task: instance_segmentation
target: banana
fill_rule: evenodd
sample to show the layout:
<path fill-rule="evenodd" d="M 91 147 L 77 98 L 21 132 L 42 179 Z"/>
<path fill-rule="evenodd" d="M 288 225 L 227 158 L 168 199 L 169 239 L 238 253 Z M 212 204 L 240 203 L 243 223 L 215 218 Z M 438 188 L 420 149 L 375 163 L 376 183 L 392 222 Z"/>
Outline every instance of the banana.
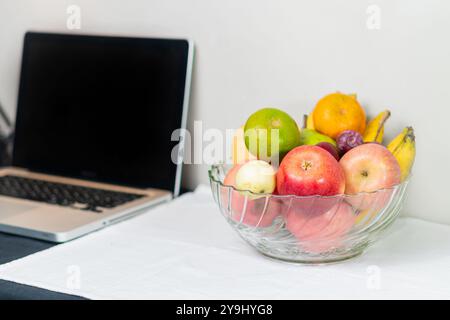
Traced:
<path fill-rule="evenodd" d="M 304 114 L 304 128 L 313 130 L 315 129 L 313 119 L 312 112 L 308 115 Z"/>
<path fill-rule="evenodd" d="M 382 143 L 384 132 L 384 125 L 386 121 L 390 116 L 391 114 L 389 110 L 385 110 L 379 114 L 369 122 L 365 130 L 363 137 L 364 142 L 375 142 Z"/>
<path fill-rule="evenodd" d="M 415 138 L 414 131 L 412 127 L 405 127 L 403 131 L 390 142 L 387 147 L 395 157 L 400 165 L 401 173 L 401 181 L 404 181 L 408 177 L 414 162 L 416 152 L 415 143 Z"/>

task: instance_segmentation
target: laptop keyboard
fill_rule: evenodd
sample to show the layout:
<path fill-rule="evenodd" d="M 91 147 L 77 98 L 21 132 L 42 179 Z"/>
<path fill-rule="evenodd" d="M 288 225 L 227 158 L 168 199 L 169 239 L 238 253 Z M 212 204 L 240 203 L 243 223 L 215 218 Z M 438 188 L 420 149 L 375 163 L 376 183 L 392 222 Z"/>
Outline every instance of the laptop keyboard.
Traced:
<path fill-rule="evenodd" d="M 110 209 L 126 203 L 143 197 L 143 195 L 106 190 L 53 182 L 8 175 L 0 177 L 0 195 L 41 202 L 95 212 L 101 212 L 105 208 Z"/>

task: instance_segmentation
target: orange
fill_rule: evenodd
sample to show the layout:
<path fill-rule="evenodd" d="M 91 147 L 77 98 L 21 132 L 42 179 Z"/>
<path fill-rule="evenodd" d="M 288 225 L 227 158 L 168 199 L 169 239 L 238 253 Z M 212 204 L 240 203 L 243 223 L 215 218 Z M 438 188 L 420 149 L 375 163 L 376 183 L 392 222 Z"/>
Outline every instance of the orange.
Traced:
<path fill-rule="evenodd" d="M 353 130 L 363 134 L 366 126 L 366 117 L 365 112 L 354 96 L 340 93 L 333 93 L 324 97 L 318 102 L 313 111 L 313 116 L 314 126 L 316 130 L 335 139 L 342 131 L 349 130 Z"/>

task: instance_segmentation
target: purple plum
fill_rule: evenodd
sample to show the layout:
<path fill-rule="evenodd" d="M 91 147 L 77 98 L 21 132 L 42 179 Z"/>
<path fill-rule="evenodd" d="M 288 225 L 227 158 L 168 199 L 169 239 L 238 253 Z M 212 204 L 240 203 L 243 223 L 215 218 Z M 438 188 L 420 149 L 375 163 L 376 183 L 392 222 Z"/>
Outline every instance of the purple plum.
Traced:
<path fill-rule="evenodd" d="M 347 152 L 351 149 L 360 145 L 364 143 L 362 135 L 358 132 L 351 130 L 347 130 L 342 132 L 337 136 L 336 140 L 337 146 L 341 154 L 341 156 Z"/>

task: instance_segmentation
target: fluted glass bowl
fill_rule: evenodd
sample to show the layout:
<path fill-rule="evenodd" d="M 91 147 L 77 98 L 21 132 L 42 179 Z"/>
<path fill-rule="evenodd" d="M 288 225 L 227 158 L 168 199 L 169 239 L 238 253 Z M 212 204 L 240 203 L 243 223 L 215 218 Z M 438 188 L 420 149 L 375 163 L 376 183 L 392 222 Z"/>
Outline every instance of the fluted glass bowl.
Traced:
<path fill-rule="evenodd" d="M 223 184 L 224 179 L 231 166 L 219 164 L 211 166 L 209 173 L 210 182 L 213 196 L 226 220 L 232 227 L 245 241 L 264 255 L 274 258 L 292 262 L 307 263 L 325 263 L 334 262 L 351 258 L 360 254 L 371 244 L 380 237 L 381 233 L 395 220 L 400 211 L 409 179 L 391 188 L 383 189 L 374 192 L 351 195 L 319 196 L 271 195 L 254 194 L 249 191 L 239 190 Z"/>

